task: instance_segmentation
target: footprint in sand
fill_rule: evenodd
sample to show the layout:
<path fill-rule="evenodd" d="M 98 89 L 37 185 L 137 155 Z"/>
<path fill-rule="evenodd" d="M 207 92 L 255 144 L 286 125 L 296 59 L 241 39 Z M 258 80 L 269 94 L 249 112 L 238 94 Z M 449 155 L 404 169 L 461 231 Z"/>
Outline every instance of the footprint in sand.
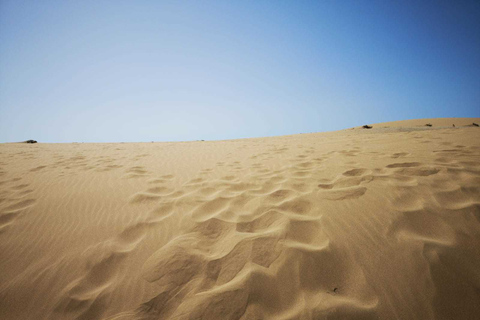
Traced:
<path fill-rule="evenodd" d="M 321 197 L 328 200 L 341 200 L 356 199 L 362 196 L 367 192 L 367 188 L 365 187 L 345 187 L 347 188 L 335 189 L 331 190 L 320 193 L 320 197 Z"/>
<path fill-rule="evenodd" d="M 236 179 L 236 176 L 230 175 L 229 176 L 225 176 L 219 179 L 222 180 L 227 181 L 231 181 Z"/>
<path fill-rule="evenodd" d="M 390 164 L 385 167 L 389 168 L 403 168 L 418 167 L 422 164 L 418 162 L 404 162 L 402 163 L 396 163 Z"/>
<path fill-rule="evenodd" d="M 205 179 L 203 178 L 195 178 L 191 180 L 188 182 L 191 184 L 197 184 L 205 181 Z"/>
<path fill-rule="evenodd" d="M 343 174 L 334 180 L 335 181 L 321 183 L 317 185 L 321 190 L 318 195 L 323 199 L 332 200 L 341 200 L 356 199 L 362 196 L 367 192 L 367 188 L 361 185 L 371 182 L 373 180 L 372 171 L 364 168 L 353 168 L 355 169 L 348 170 L 342 173 Z"/>
<path fill-rule="evenodd" d="M 393 159 L 398 158 L 405 157 L 409 155 L 409 153 L 405 152 L 398 152 L 400 153 L 395 153 L 391 155 L 391 158 L 395 158 Z"/>
<path fill-rule="evenodd" d="M 160 195 L 164 195 L 172 193 L 174 191 L 170 188 L 164 187 L 153 187 L 146 190 L 148 191 L 146 192 Z"/>
<path fill-rule="evenodd" d="M 413 168 L 409 167 L 405 168 L 400 168 L 396 170 L 397 173 L 410 176 L 428 176 L 436 174 L 440 172 L 440 168 L 430 167 L 431 166 L 427 166 L 425 167 L 419 167 Z"/>
<path fill-rule="evenodd" d="M 281 189 L 277 190 L 268 194 L 267 198 L 269 201 L 274 202 L 274 203 L 283 201 L 292 197 L 295 193 L 294 191 L 286 189 Z"/>
<path fill-rule="evenodd" d="M 47 167 L 45 166 L 39 166 L 37 167 L 36 167 L 30 170 L 32 172 L 36 172 L 41 170 Z"/>
<path fill-rule="evenodd" d="M 300 198 L 296 198 L 296 199 L 286 201 L 280 204 L 277 208 L 278 209 L 284 212 L 291 213 L 297 215 L 307 215 L 312 211 L 313 207 L 311 201 L 304 199 Z"/>
<path fill-rule="evenodd" d="M 355 176 L 353 177 L 362 176 L 371 173 L 371 171 L 367 169 L 361 168 L 358 168 L 354 169 L 348 170 L 343 173 L 344 176 L 348 176 L 350 177 Z"/>
<path fill-rule="evenodd" d="M 129 179 L 134 178 L 139 178 L 147 176 L 148 171 L 142 166 L 135 166 L 126 170 L 127 175 L 125 177 Z"/>
<path fill-rule="evenodd" d="M 129 202 L 132 204 L 139 204 L 146 203 L 159 200 L 161 197 L 161 195 L 153 193 L 149 193 L 141 192 L 132 196 Z"/>

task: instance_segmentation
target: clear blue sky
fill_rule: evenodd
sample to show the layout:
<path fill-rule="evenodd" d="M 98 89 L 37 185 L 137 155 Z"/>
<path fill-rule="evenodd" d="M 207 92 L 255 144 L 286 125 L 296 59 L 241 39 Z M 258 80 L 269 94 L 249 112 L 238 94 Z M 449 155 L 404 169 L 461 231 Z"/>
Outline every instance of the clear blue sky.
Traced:
<path fill-rule="evenodd" d="M 163 141 L 225 139 L 335 130 L 369 123 L 426 117 L 480 117 L 480 1 L 342 1 L 66 1 L 43 1 L 0 0 L 0 142 L 34 139 L 44 142 L 68 142 Z"/>

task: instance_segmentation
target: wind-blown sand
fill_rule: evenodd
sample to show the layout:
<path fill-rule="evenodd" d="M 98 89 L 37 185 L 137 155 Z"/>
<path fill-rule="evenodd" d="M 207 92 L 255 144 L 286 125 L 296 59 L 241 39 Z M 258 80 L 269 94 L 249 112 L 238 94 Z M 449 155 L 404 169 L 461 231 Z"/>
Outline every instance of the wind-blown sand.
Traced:
<path fill-rule="evenodd" d="M 480 128 L 466 125 L 480 122 L 480 118 L 402 120 L 374 125 L 372 130 L 357 128 L 333 132 L 238 140 L 160 143 L 36 144 L 0 144 L 0 319 L 418 319 L 479 319 L 480 313 Z"/>

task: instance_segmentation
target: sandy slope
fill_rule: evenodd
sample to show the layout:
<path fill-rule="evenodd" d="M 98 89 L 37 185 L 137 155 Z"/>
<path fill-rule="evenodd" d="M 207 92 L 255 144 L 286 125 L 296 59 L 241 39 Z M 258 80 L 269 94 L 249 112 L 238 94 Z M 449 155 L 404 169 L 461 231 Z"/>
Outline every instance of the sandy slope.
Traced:
<path fill-rule="evenodd" d="M 464 126 L 480 119 L 458 118 L 401 121 L 376 125 L 370 130 L 356 128 L 334 132 L 239 140 L 207 142 L 105 144 L 0 144 L 0 319 L 466 319 L 480 318 L 480 132 L 480 128 Z"/>

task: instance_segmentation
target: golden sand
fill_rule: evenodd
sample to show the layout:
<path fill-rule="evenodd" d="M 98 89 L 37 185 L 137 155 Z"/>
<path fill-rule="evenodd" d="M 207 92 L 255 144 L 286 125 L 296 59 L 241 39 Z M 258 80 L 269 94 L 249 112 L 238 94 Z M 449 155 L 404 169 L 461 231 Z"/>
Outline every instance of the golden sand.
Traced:
<path fill-rule="evenodd" d="M 374 124 L 372 129 L 353 128 L 334 132 L 224 141 L 140 143 L 30 144 L 13 143 L 0 145 L 0 319 L 403 319 L 479 319 L 480 312 L 480 128 L 471 126 L 472 122 L 480 123 L 480 117 L 413 120 Z"/>

